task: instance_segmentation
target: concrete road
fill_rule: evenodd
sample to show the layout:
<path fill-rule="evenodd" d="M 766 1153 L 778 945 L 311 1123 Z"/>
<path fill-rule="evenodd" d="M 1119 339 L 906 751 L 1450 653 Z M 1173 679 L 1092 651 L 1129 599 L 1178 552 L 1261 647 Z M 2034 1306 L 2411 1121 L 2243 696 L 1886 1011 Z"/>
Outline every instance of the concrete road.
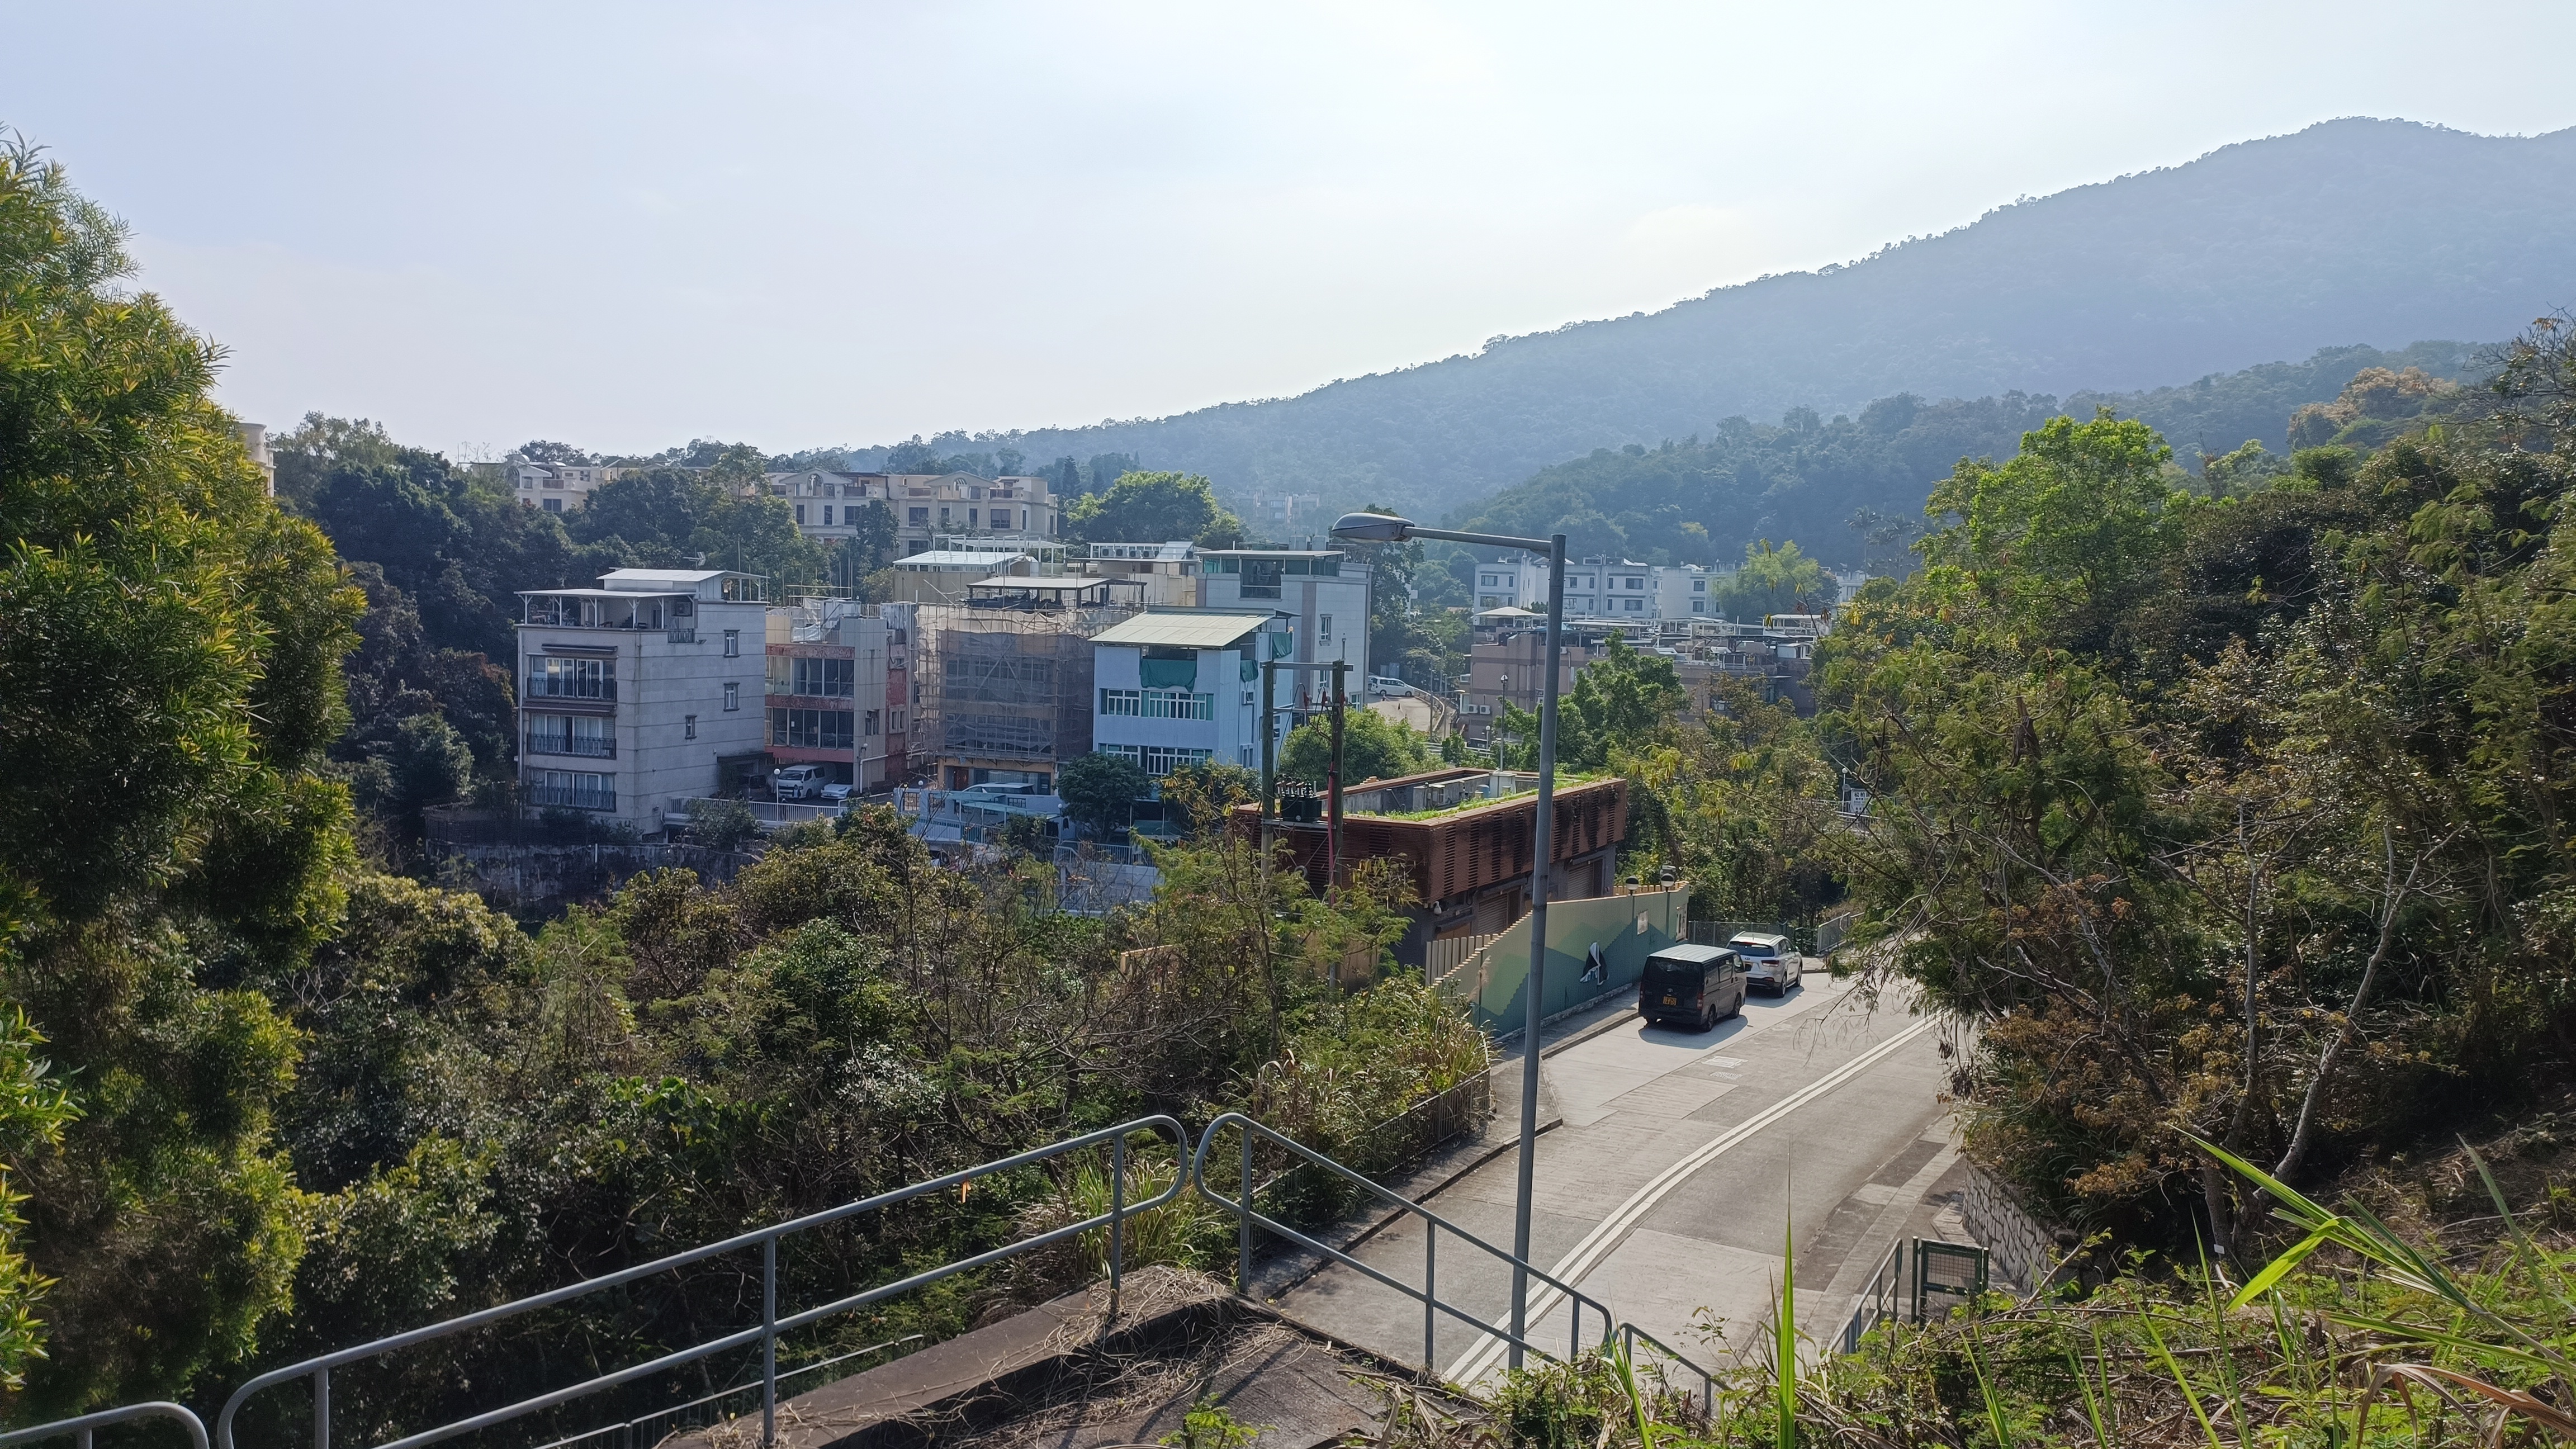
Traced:
<path fill-rule="evenodd" d="M 1786 998 L 1752 998 L 1742 1017 L 1705 1034 L 1648 1027 L 1633 1018 L 1543 1060 L 1541 1088 L 1564 1124 L 1538 1138 L 1532 1260 L 1679 1350 L 1708 1364 L 1754 1346 L 1775 1302 L 1786 1239 L 1795 1234 L 1801 1325 L 1819 1341 L 1838 1333 L 1870 1271 L 1901 1232 L 1928 1233 L 1926 1194 L 1951 1165 L 1936 1028 L 1884 1002 L 1873 1013 L 1844 985 L 1816 973 Z M 1486 1322 L 1507 1320 L 1509 1269 L 1455 1235 L 1407 1218 L 1372 1237 L 1354 1256 L 1417 1288 L 1424 1280 L 1427 1243 L 1438 1296 Z M 1291 1291 L 1280 1306 L 1306 1322 L 1410 1364 L 1425 1361 L 1423 1306 L 1347 1267 L 1333 1265 Z M 1517 1153 L 1506 1153 L 1447 1187 L 1427 1205 L 1457 1227 L 1506 1249 L 1512 1238 Z M 1446 1316 L 1437 1324 L 1433 1360 L 1448 1377 L 1471 1382 L 1495 1372 L 1499 1343 Z M 1532 1341 L 1558 1352 L 1575 1331 L 1575 1305 L 1549 1291 L 1534 1296 Z M 1580 1309 L 1586 1342 L 1602 1333 L 1598 1311 Z"/>

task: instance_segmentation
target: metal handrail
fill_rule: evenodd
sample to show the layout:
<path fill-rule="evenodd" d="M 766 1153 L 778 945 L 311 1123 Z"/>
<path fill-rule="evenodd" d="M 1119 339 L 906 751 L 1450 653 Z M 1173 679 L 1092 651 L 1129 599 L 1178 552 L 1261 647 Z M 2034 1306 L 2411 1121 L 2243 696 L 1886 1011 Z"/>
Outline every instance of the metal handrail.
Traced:
<path fill-rule="evenodd" d="M 330 1378 L 332 1370 L 756 1245 L 762 1250 L 763 1323 L 503 1407 L 391 1441 L 377 1449 L 416 1449 L 737 1348 L 762 1345 L 763 1446 L 776 1443 L 776 1349 L 778 1335 L 1104 1226 L 1110 1231 L 1111 1313 L 1117 1312 L 1123 1267 L 1124 1220 L 1175 1200 L 1187 1180 L 1179 1173 L 1162 1193 L 1132 1206 L 1125 1201 L 1128 1136 L 1147 1131 L 1169 1135 L 1177 1152 L 1189 1149 L 1189 1135 L 1174 1118 L 1157 1114 L 877 1195 L 469 1314 L 301 1361 L 260 1375 L 233 1392 L 217 1418 L 215 1449 L 235 1449 L 233 1427 L 239 1407 L 253 1394 L 303 1377 L 312 1380 L 314 1430 L 310 1449 L 330 1449 Z M 784 1317 L 777 1309 L 777 1249 L 781 1238 L 1106 1142 L 1112 1150 L 1110 1211 Z"/>
<path fill-rule="evenodd" d="M 538 1449 L 564 1449 L 612 1434 L 622 1434 L 644 1424 L 675 1419 L 692 1410 L 722 1401 L 742 1393 L 765 1388 L 762 1382 L 753 1380 L 622 1421 L 552 1441 Z M 777 1374 L 776 1381 L 780 1384 L 848 1362 L 922 1340 L 924 1335 L 916 1333 L 809 1363 Z M 630 1437 L 620 1441 L 628 1449 L 635 1449 L 637 1441 Z M 659 1443 L 661 1435 L 645 1444 Z"/>
<path fill-rule="evenodd" d="M 1703 1419 L 1713 1418 L 1715 1377 L 1711 1371 L 1691 1361 L 1659 1338 L 1629 1322 L 1622 1321 L 1619 1325 L 1624 1350 L 1630 1362 L 1634 1363 L 1636 1343 L 1641 1340 L 1655 1347 L 1668 1359 L 1690 1370 L 1701 1378 L 1703 1386 Z"/>
<path fill-rule="evenodd" d="M 1569 1348 L 1563 1359 L 1580 1356 L 1583 1312 L 1587 1306 L 1602 1319 L 1602 1344 L 1611 1341 L 1620 1323 L 1604 1304 L 1557 1278 L 1337 1162 L 1239 1113 L 1227 1112 L 1209 1123 L 1192 1158 L 1189 1180 L 1203 1200 L 1236 1216 L 1238 1224 L 1237 1291 L 1249 1296 L 1252 1229 L 1256 1226 L 1352 1268 L 1424 1305 L 1424 1371 L 1437 1374 L 1436 1331 L 1439 1314 L 1448 1314 L 1485 1335 L 1553 1360 L 1559 1357 L 1503 1328 L 1439 1299 L 1436 1290 L 1436 1245 L 1443 1230 L 1509 1266 L 1524 1267 L 1532 1279 L 1564 1293 L 1570 1308 Z M 1425 1285 L 1420 1290 L 1258 1211 L 1255 1201 L 1251 1147 L 1256 1135 L 1309 1163 L 1359 1184 L 1385 1204 L 1425 1221 Z M 1229 1199 L 1209 1186 L 1205 1169 L 1220 1132 L 1230 1125 L 1241 1129 L 1240 1199 Z"/>
<path fill-rule="evenodd" d="M 78 1449 L 91 1449 L 93 1430 L 143 1418 L 162 1417 L 179 1421 L 188 1434 L 193 1449 L 208 1449 L 208 1433 L 196 1415 L 184 1406 L 169 1401 L 153 1401 L 129 1405 L 31 1427 L 0 1433 L 0 1447 L 32 1442 L 68 1434 L 73 1436 Z"/>

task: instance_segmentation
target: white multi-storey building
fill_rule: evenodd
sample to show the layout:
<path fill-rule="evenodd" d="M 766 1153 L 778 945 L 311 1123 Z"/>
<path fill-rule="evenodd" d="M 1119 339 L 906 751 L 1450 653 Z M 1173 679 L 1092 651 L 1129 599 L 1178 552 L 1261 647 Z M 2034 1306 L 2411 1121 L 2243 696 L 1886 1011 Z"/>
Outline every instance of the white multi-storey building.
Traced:
<path fill-rule="evenodd" d="M 674 801 L 718 794 L 726 770 L 757 769 L 763 754 L 767 612 L 759 577 L 732 572 L 619 569 L 602 576 L 598 589 L 522 590 L 520 709 L 522 801 L 530 807 L 586 810 L 655 834 Z"/>
<path fill-rule="evenodd" d="M 576 511 L 585 505 L 590 492 L 626 470 L 598 465 L 539 464 L 515 457 L 499 465 L 520 504 L 550 512 Z"/>
<path fill-rule="evenodd" d="M 1605 618 L 1641 622 L 1655 616 L 1654 566 L 1595 556 L 1567 562 L 1563 610 L 1568 618 Z M 1544 613 L 1548 598 L 1548 567 L 1544 557 L 1523 555 L 1477 566 L 1476 613 L 1499 607 L 1516 607 Z"/>
<path fill-rule="evenodd" d="M 898 555 L 930 550 L 939 536 L 1008 535 L 1050 540 L 1060 535 L 1058 501 L 1045 478 L 1018 474 L 988 480 L 966 472 L 940 475 L 865 473 L 808 470 L 764 475 L 770 494 L 788 500 L 800 529 L 809 536 L 829 539 L 855 536 L 865 509 L 880 505 L 890 510 Z"/>
<path fill-rule="evenodd" d="M 1286 657 L 1294 646 L 1287 617 L 1262 612 L 1146 612 L 1116 625 L 1093 638 L 1093 749 L 1127 756 L 1156 779 L 1188 761 L 1213 759 L 1250 768 L 1260 759 L 1260 661 Z M 1284 711 L 1274 722 L 1275 738 L 1283 738 L 1288 719 Z"/>
<path fill-rule="evenodd" d="M 1591 618 L 1625 622 L 1716 617 L 1714 594 L 1725 574 L 1695 565 L 1653 566 L 1597 556 L 1567 563 L 1564 611 L 1568 619 Z M 1476 566 L 1473 612 L 1480 614 L 1495 608 L 1512 607 L 1543 613 L 1547 604 L 1548 573 L 1545 559 L 1534 556 L 1515 556 Z"/>
<path fill-rule="evenodd" d="M 1250 613 L 1280 612 L 1289 616 L 1295 639 L 1292 657 L 1299 662 L 1348 661 L 1352 692 L 1361 691 L 1370 672 L 1369 627 L 1372 582 L 1370 566 L 1337 550 L 1239 549 L 1203 550 L 1199 556 L 1199 599 L 1202 606 L 1215 611 Z M 1311 674 L 1298 690 L 1319 698 L 1324 689 Z"/>
<path fill-rule="evenodd" d="M 1654 616 L 1664 619 L 1708 618 L 1717 615 L 1713 592 L 1715 584 L 1726 576 L 1695 565 L 1659 567 L 1653 571 Z"/>

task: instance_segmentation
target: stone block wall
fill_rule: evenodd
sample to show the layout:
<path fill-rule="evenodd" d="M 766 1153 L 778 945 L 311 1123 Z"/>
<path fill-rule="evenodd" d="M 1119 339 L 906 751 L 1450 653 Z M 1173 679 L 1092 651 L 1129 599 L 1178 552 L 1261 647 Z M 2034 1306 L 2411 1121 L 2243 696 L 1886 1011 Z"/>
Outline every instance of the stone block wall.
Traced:
<path fill-rule="evenodd" d="M 1992 1273 L 2026 1290 L 2046 1278 L 2059 1251 L 2055 1234 L 2031 1216 L 2002 1182 L 1975 1164 L 1967 1164 L 1968 1182 L 1961 1201 L 1962 1219 L 1971 1238 L 1989 1250 Z"/>

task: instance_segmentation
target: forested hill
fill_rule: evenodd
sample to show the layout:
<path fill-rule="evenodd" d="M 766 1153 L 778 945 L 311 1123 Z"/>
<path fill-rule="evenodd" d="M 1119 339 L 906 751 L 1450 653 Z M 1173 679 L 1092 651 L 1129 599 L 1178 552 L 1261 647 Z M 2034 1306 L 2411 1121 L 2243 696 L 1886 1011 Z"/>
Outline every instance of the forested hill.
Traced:
<path fill-rule="evenodd" d="M 1896 567 L 1932 486 L 1962 458 L 2013 456 L 2023 434 L 2062 412 L 2089 419 L 2100 406 L 2147 423 L 2169 442 L 2182 468 L 2198 474 L 2203 458 L 2258 440 L 2274 466 L 2288 461 L 2292 417 L 2303 406 L 2333 402 L 2367 369 L 2418 370 L 2436 379 L 2484 376 L 2501 347 L 2427 341 L 2395 352 L 2360 346 L 2321 349 L 2303 362 L 2268 364 L 2183 385 L 2130 393 L 2085 392 L 2068 397 L 2022 393 L 1934 403 L 1903 393 L 1829 419 L 1799 407 L 1775 425 L 1730 419 L 1704 434 L 1648 447 L 1632 443 L 1551 466 L 1450 520 L 1463 527 L 1535 536 L 1564 531 L 1577 554 L 1609 553 L 1647 562 L 1729 563 L 1756 540 L 1797 541 L 1805 552 L 1839 566 Z"/>
<path fill-rule="evenodd" d="M 2187 164 L 2011 204 L 1946 235 L 1902 243 L 1856 263 L 1720 289 L 1665 310 L 1493 342 L 1478 354 L 1330 385 L 1290 399 L 1219 406 L 1174 417 L 994 438 L 1036 459 L 1124 451 L 1148 466 L 1206 472 L 1229 494 L 1261 487 L 1322 491 L 1330 503 L 1370 497 L 1444 513 L 1595 448 L 1710 434 L 1731 415 L 1768 421 L 1801 404 L 1828 416 L 1898 392 L 1936 399 L 2145 387 L 2355 343 L 2394 348 L 2427 338 L 2501 338 L 2576 296 L 2576 130 L 2533 138 L 2487 137 L 2396 121 L 2344 120 L 2220 149 Z"/>

